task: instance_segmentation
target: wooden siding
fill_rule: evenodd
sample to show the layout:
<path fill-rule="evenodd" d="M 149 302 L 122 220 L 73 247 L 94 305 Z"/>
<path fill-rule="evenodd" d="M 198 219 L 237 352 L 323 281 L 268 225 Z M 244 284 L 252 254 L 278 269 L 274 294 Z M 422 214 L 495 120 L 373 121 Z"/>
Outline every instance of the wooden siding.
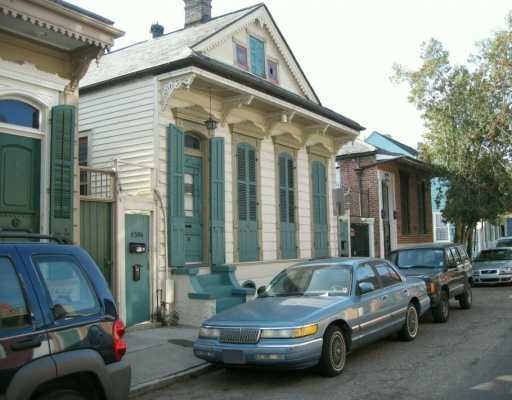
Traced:
<path fill-rule="evenodd" d="M 114 159 L 137 165 L 119 164 L 119 170 L 120 182 L 123 192 L 133 194 L 151 190 L 151 173 L 149 167 L 154 166 L 154 151 L 153 128 L 155 108 L 154 93 L 154 82 L 152 78 L 144 78 L 130 83 L 103 89 L 99 91 L 81 96 L 80 100 L 79 121 L 79 132 L 89 131 L 89 165 L 99 168 L 113 168 Z"/>

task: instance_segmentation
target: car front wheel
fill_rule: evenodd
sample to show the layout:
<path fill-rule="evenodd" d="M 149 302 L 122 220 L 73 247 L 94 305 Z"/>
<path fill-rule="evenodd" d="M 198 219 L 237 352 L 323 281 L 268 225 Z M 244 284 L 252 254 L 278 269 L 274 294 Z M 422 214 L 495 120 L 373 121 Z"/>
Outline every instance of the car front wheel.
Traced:
<path fill-rule="evenodd" d="M 472 305 L 472 290 L 470 285 L 468 284 L 466 287 L 465 292 L 458 298 L 460 307 L 463 309 L 470 309 Z"/>
<path fill-rule="evenodd" d="M 330 325 L 326 330 L 323 341 L 322 354 L 319 364 L 320 372 L 325 376 L 333 377 L 340 374 L 344 369 L 346 361 L 347 351 L 346 340 L 344 334 L 340 328 L 335 325 Z"/>
<path fill-rule="evenodd" d="M 83 396 L 82 394 L 73 390 L 64 389 L 62 390 L 58 390 L 47 393 L 37 398 L 37 400 L 88 400 L 88 398 Z"/>
<path fill-rule="evenodd" d="M 450 308 L 449 301 L 449 296 L 447 291 L 443 290 L 439 304 L 436 307 L 432 308 L 432 315 L 435 322 L 439 323 L 443 323 L 447 321 L 449 317 L 449 312 Z"/>
<path fill-rule="evenodd" d="M 413 303 L 409 303 L 406 314 L 406 319 L 402 328 L 399 333 L 400 338 L 405 341 L 410 341 L 414 340 L 417 336 L 419 328 L 419 318 L 418 311 L 416 307 Z"/>

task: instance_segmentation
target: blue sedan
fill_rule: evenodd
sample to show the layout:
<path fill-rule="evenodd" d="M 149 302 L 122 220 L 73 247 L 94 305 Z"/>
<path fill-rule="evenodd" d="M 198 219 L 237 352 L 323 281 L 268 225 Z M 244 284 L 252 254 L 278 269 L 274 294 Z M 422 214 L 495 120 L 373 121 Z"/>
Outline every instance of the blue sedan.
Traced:
<path fill-rule="evenodd" d="M 404 341 L 411 341 L 417 337 L 419 326 L 419 317 L 429 309 L 430 302 L 424 281 L 416 278 L 405 278 L 389 261 L 367 258 L 342 258 L 311 261 L 285 269 L 272 280 L 268 287 L 259 287 L 257 299 L 217 314 L 203 323 L 194 346 L 194 355 L 209 362 L 230 365 L 278 365 L 290 368 L 305 368 L 317 365 L 325 376 L 339 375 L 345 367 L 347 353 L 364 344 L 390 335 L 397 332 Z"/>

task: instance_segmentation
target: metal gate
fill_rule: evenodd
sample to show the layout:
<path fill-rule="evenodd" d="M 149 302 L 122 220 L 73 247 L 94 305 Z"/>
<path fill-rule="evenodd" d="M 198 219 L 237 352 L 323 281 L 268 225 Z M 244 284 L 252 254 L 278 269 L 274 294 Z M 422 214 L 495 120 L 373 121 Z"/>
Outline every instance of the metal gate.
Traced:
<path fill-rule="evenodd" d="M 107 281 L 111 287 L 114 279 L 112 268 L 114 264 L 114 247 L 113 243 L 114 237 L 115 193 L 116 180 L 114 172 L 86 167 L 80 167 L 80 243 L 83 248 L 87 250 L 98 265 Z"/>

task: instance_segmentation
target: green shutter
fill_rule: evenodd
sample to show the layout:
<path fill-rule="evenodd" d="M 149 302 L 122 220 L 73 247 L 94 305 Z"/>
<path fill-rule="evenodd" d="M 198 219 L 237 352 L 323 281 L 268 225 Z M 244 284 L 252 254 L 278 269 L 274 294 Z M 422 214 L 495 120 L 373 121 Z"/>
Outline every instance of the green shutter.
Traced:
<path fill-rule="evenodd" d="M 257 192 L 256 150 L 248 144 L 239 144 L 237 148 L 237 181 L 238 203 L 238 219 L 239 261 L 254 261 L 259 259 L 258 231 Z"/>
<path fill-rule="evenodd" d="M 325 165 L 319 161 L 313 161 L 312 166 L 313 212 L 313 227 L 314 241 L 313 245 L 314 257 L 326 257 L 329 255 L 328 236 L 327 213 L 327 200 L 326 185 L 327 181 Z"/>
<path fill-rule="evenodd" d="M 294 160 L 288 152 L 284 152 L 279 155 L 278 161 L 279 175 L 279 204 L 280 226 L 280 238 L 281 258 L 286 259 L 297 258 L 296 243 L 295 206 L 294 168 Z"/>
<path fill-rule="evenodd" d="M 264 42 L 256 38 L 251 36 L 250 39 L 250 44 L 251 66 L 251 71 L 252 73 L 261 77 L 266 77 L 265 53 L 265 49 Z"/>
<path fill-rule="evenodd" d="M 211 176 L 210 185 L 210 214 L 211 220 L 210 227 L 211 231 L 210 235 L 211 241 L 211 259 L 212 265 L 221 265 L 225 263 L 225 208 L 224 193 L 225 189 L 224 172 L 224 138 L 215 137 L 210 140 L 210 172 Z"/>
<path fill-rule="evenodd" d="M 53 235 L 66 238 L 71 242 L 73 238 L 73 211 L 74 177 L 74 150 L 75 128 L 75 120 L 76 110 L 74 106 L 68 105 L 59 105 L 52 108 L 51 127 L 51 161 L 50 206 L 50 233 Z"/>
<path fill-rule="evenodd" d="M 185 228 L 184 205 L 184 133 L 178 129 L 175 125 L 168 126 L 168 135 L 167 168 L 168 172 L 167 176 L 168 228 L 168 251 L 169 263 L 171 267 L 180 267 L 185 265 L 185 244 L 184 240 Z"/>

